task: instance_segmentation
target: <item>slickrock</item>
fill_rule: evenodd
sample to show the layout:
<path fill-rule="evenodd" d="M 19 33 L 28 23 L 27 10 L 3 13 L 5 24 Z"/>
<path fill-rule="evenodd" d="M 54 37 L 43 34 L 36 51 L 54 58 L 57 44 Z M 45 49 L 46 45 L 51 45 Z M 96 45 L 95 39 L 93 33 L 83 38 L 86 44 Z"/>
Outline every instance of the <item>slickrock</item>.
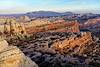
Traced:
<path fill-rule="evenodd" d="M 29 58 L 24 55 L 22 51 L 15 46 L 8 46 L 8 44 L 5 40 L 1 40 L 3 41 L 0 41 L 0 67 L 38 67 L 38 65 L 37 65 Z"/>
<path fill-rule="evenodd" d="M 8 47 L 8 44 L 6 40 L 1 40 L 0 43 L 0 52 L 1 52 Z"/>

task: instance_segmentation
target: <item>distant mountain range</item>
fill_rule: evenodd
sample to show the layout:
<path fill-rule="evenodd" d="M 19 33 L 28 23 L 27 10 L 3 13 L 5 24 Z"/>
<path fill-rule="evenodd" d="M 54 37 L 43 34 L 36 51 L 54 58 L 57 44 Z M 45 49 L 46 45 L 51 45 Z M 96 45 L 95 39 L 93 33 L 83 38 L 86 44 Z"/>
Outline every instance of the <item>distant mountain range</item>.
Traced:
<path fill-rule="evenodd" d="M 61 16 L 68 15 L 66 16 L 73 15 L 75 14 L 71 12 L 65 12 L 63 13 L 50 11 L 38 11 L 34 12 L 30 12 L 25 15 L 36 17 L 44 17 L 57 16 Z"/>
<path fill-rule="evenodd" d="M 46 17 L 59 16 L 68 16 L 79 15 L 81 16 L 78 16 L 79 19 L 83 19 L 91 17 L 98 17 L 99 16 L 100 18 L 100 14 L 94 14 L 90 13 L 82 14 L 78 14 L 71 12 L 62 12 L 64 13 L 50 11 L 33 11 L 35 12 L 30 12 L 23 14 L 1 14 L 0 16 L 13 16 L 18 17 L 26 15 L 26 16 L 33 17 Z M 81 17 L 82 17 L 83 18 L 81 18 Z"/>
<path fill-rule="evenodd" d="M 22 16 L 27 15 L 25 16 L 34 17 L 45 17 L 56 16 L 60 16 L 67 15 L 67 16 L 75 14 L 72 12 L 65 12 L 63 13 L 50 11 L 35 11 L 33 12 L 29 12 L 25 14 L 1 14 L 0 16 L 16 16 L 14 17 Z"/>

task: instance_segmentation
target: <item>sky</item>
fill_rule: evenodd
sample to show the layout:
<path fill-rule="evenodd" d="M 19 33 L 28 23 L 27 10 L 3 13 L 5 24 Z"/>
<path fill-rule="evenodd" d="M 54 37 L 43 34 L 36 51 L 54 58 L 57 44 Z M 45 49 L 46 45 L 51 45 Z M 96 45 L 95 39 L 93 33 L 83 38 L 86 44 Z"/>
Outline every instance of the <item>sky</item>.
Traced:
<path fill-rule="evenodd" d="M 10 14 L 15 13 L 13 14 L 18 13 L 23 13 L 35 11 L 49 11 L 64 12 L 68 11 L 75 12 L 88 12 L 99 13 L 100 11 L 100 0 L 0 0 L 0 14 Z"/>

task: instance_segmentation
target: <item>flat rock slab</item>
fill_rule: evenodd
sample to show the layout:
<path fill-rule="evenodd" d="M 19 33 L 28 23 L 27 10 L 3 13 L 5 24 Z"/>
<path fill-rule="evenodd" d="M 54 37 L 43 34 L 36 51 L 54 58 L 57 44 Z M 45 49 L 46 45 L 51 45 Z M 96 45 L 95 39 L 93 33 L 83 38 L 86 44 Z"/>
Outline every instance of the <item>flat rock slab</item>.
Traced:
<path fill-rule="evenodd" d="M 20 51 L 20 49 L 17 48 L 16 46 L 9 46 L 3 49 L 2 49 L 2 51 L 0 52 L 0 67 L 38 67 L 38 65 L 35 64 L 31 59 L 25 56 L 22 51 Z M 4 44 L 5 45 L 4 43 L 8 43 L 6 41 L 3 41 L 4 43 L 2 43 L 0 45 Z M 6 45 L 8 45 L 6 44 Z"/>

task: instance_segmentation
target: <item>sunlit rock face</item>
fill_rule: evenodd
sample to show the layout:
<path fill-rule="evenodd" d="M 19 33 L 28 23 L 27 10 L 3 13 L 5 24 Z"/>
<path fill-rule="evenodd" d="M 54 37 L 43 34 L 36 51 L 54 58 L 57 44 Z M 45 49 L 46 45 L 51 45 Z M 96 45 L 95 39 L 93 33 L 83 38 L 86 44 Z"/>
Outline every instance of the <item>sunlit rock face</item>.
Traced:
<path fill-rule="evenodd" d="M 8 44 L 5 40 L 1 40 L 3 41 L 0 41 L 0 67 L 39 67 L 32 61 L 31 60 L 31 59 L 25 56 L 22 51 L 21 51 L 15 46 L 8 46 Z M 2 47 L 2 45 L 3 45 L 3 46 Z"/>
<path fill-rule="evenodd" d="M 16 18 L 12 16 L 6 17 L 8 16 L 0 16 L 0 24 L 4 24 L 5 22 L 9 22 L 11 20 L 17 19 Z"/>
<path fill-rule="evenodd" d="M 61 53 L 71 53 L 69 52 L 77 54 L 78 52 L 79 54 L 83 53 L 86 48 L 84 47 L 90 45 L 92 42 L 93 44 L 91 33 L 89 32 L 82 32 L 82 33 L 75 35 L 72 36 L 62 41 L 59 41 L 53 44 L 51 47 L 57 51 Z"/>
<path fill-rule="evenodd" d="M 14 20 L 12 20 L 8 22 L 5 22 L 4 27 L 4 34 L 7 35 L 15 35 L 22 34 L 26 34 L 26 31 L 23 23 L 19 23 Z"/>
<path fill-rule="evenodd" d="M 46 24 L 34 27 L 30 27 L 26 29 L 27 33 L 31 33 L 42 32 L 72 32 L 76 33 L 80 32 L 79 27 L 79 23 L 76 21 L 69 21 L 71 22 L 67 21 L 69 22 L 61 21 L 63 22 L 53 22 Z M 44 23 L 43 21 L 42 24 Z M 35 24 L 34 23 L 34 25 L 35 25 Z"/>
<path fill-rule="evenodd" d="M 1 40 L 0 43 L 0 52 L 1 52 L 8 47 L 8 44 L 6 40 Z"/>
<path fill-rule="evenodd" d="M 26 22 L 30 21 L 30 18 L 27 16 L 22 16 L 19 18 L 20 22 Z"/>

